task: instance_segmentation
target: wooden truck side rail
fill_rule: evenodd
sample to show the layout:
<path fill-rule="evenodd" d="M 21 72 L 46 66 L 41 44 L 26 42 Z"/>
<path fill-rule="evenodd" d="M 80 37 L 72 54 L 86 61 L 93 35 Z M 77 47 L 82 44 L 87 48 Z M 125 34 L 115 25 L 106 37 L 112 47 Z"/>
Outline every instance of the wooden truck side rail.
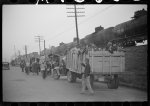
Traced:
<path fill-rule="evenodd" d="M 106 82 L 107 82 L 108 86 L 108 88 L 114 89 L 118 88 L 119 83 L 118 74 L 120 74 L 125 71 L 125 54 L 122 52 L 116 52 L 112 53 L 112 54 L 107 51 L 88 51 L 88 53 L 86 54 L 79 53 L 78 51 L 74 52 L 73 51 L 69 51 L 66 57 L 66 67 L 68 70 L 68 72 L 67 77 L 69 82 L 75 82 L 76 78 L 76 77 L 81 78 L 81 73 L 84 72 L 84 67 L 81 66 L 81 63 L 84 63 L 85 59 L 85 58 L 89 58 L 89 60 L 91 68 L 91 75 L 90 80 L 91 78 L 91 85 L 93 85 L 92 83 L 93 83 L 97 76 L 97 78 L 103 77 Z"/>
<path fill-rule="evenodd" d="M 89 58 L 90 62 L 91 70 L 94 74 L 94 72 L 99 73 L 97 72 L 101 73 L 105 73 L 107 74 L 124 72 L 125 68 L 125 54 L 122 52 L 115 52 L 112 54 L 107 51 L 89 51 L 88 54 L 82 54 L 84 55 L 80 54 L 81 55 L 77 54 L 73 53 L 74 52 L 69 52 L 66 57 L 66 66 L 70 71 L 78 73 L 81 73 L 84 69 L 81 65 L 81 63 L 83 63 L 85 59 L 85 58 Z"/>
<path fill-rule="evenodd" d="M 105 74 L 120 73 L 125 71 L 125 54 L 122 52 L 115 52 L 112 54 L 107 51 L 90 51 L 88 54 L 89 57 L 88 57 L 90 61 L 91 69 L 91 70 L 93 73 L 96 72 L 102 74 L 102 73 Z"/>

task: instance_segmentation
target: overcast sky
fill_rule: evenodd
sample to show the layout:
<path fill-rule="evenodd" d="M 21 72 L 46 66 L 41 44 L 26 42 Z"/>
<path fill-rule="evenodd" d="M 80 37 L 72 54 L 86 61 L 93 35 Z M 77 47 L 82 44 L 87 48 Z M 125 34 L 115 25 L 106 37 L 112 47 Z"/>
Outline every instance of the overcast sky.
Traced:
<path fill-rule="evenodd" d="M 70 10 L 65 8 L 74 7 L 71 5 L 3 5 L 2 16 L 2 41 L 3 59 L 5 59 L 9 61 L 15 53 L 14 48 L 14 44 L 17 54 L 19 49 L 21 51 L 21 55 L 25 54 L 24 47 L 26 44 L 28 48 L 28 53 L 34 52 L 38 52 L 39 50 L 39 45 L 36 41 L 35 43 L 35 36 L 43 36 L 43 40 L 44 38 L 46 42 L 46 49 L 50 46 L 57 46 L 62 42 L 67 43 L 72 42 L 74 37 L 76 37 L 75 20 L 73 17 L 66 17 L 69 15 L 75 15 L 71 13 L 66 13 L 73 10 Z M 96 5 L 80 5 L 76 7 L 84 7 L 85 9 L 79 11 L 85 11 L 85 13 L 81 13 L 86 16 L 84 17 L 79 17 L 78 20 L 79 38 L 83 38 L 87 35 L 93 33 L 95 29 L 95 27 L 101 26 L 105 28 L 112 27 L 123 22 L 130 20 L 132 16 L 133 16 L 135 11 L 143 9 L 147 10 L 147 5 L 117 5 L 119 4 L 113 5 L 115 4 L 107 5 L 98 4 Z M 43 42 L 41 45 L 42 51 L 43 49 Z"/>

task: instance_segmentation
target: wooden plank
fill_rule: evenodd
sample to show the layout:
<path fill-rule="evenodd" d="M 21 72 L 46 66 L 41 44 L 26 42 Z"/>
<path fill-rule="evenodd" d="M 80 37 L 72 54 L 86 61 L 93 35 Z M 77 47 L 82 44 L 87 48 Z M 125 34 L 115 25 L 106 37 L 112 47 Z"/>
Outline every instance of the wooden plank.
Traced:
<path fill-rule="evenodd" d="M 120 55 L 120 69 L 122 73 L 122 57 Z"/>
<path fill-rule="evenodd" d="M 92 56 L 92 73 L 94 71 L 93 68 L 93 63 L 94 65 L 93 60 L 93 55 Z M 92 52 L 93 54 L 93 49 L 92 48 Z"/>
<path fill-rule="evenodd" d="M 125 64 L 124 64 L 125 62 L 124 53 L 118 52 L 114 52 L 116 53 L 112 54 L 107 51 L 92 51 L 88 52 L 88 54 L 81 56 L 79 56 L 79 58 L 77 53 L 73 54 L 72 50 L 71 53 L 70 51 L 68 55 L 67 53 L 67 67 L 68 67 L 74 70 L 75 71 L 80 72 L 84 71 L 84 69 L 81 65 L 80 63 L 83 62 L 85 62 L 85 58 L 89 58 L 92 72 L 107 73 L 112 74 L 110 73 L 123 72 L 125 68 Z"/>
<path fill-rule="evenodd" d="M 112 54 L 107 51 L 94 51 L 92 54 L 91 50 L 89 54 L 90 54 L 91 57 L 91 55 L 96 56 L 111 56 L 109 55 L 114 56 L 121 56 L 119 55 L 123 56 L 126 55 L 122 52 L 116 52 L 112 53 Z"/>
<path fill-rule="evenodd" d="M 104 55 L 102 58 L 102 72 L 104 72 L 104 67 L 103 69 L 104 63 L 103 65 L 104 61 Z"/>
<path fill-rule="evenodd" d="M 110 62 L 109 65 L 110 69 L 109 67 L 109 72 L 111 75 L 111 57 L 110 55 L 109 62 Z"/>
<path fill-rule="evenodd" d="M 107 75 L 111 73 L 107 72 L 94 72 L 91 74 L 100 75 Z M 122 74 L 122 72 L 113 72 L 110 74 Z"/>

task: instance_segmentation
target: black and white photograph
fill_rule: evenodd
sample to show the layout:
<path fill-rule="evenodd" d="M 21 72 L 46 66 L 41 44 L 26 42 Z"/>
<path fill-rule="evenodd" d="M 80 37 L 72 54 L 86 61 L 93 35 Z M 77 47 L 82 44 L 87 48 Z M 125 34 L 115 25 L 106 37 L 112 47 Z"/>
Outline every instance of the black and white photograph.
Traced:
<path fill-rule="evenodd" d="M 147 33 L 147 24 L 148 6 L 145 4 L 66 4 L 34 5 L 17 4 L 6 5 L 2 5 L 2 98 L 3 102 L 96 102 L 108 102 L 106 101 L 115 102 L 125 102 L 123 101 L 132 102 L 139 102 L 148 101 L 147 64 L 147 46 L 148 42 Z"/>

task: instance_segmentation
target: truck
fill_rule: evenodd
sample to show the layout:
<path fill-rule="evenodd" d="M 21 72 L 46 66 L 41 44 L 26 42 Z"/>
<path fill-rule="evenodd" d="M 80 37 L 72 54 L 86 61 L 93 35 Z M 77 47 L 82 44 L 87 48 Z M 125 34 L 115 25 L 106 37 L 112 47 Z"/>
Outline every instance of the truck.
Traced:
<path fill-rule="evenodd" d="M 66 76 L 67 74 L 66 64 L 65 60 L 66 60 L 65 56 L 61 56 L 57 54 L 51 54 L 49 57 L 52 64 L 51 64 L 51 70 L 54 70 L 51 72 L 54 79 L 58 80 L 60 77 L 61 76 Z M 56 66 L 55 65 L 56 62 L 58 62 L 58 67 Z M 52 68 L 53 67 L 54 65 L 54 68 Z M 52 65 L 53 63 L 53 66 Z"/>
<path fill-rule="evenodd" d="M 101 51 L 88 50 L 87 53 L 81 53 L 80 50 L 74 49 L 73 49 L 69 51 L 68 52 L 66 56 L 65 63 L 66 65 L 65 70 L 64 72 L 66 73 L 68 82 L 72 82 L 70 83 L 76 82 L 77 77 L 78 78 L 80 79 L 82 78 L 82 74 L 84 71 L 84 67 L 80 64 L 83 63 L 84 63 L 86 57 L 87 59 L 88 57 L 91 69 L 90 80 L 92 88 L 93 86 L 94 81 L 103 81 L 107 83 L 108 88 L 113 89 L 117 89 L 119 85 L 119 79 L 118 75 L 123 73 L 125 70 L 125 53 L 120 51 L 116 51 L 112 53 L 108 52 L 110 51 L 100 50 Z"/>

